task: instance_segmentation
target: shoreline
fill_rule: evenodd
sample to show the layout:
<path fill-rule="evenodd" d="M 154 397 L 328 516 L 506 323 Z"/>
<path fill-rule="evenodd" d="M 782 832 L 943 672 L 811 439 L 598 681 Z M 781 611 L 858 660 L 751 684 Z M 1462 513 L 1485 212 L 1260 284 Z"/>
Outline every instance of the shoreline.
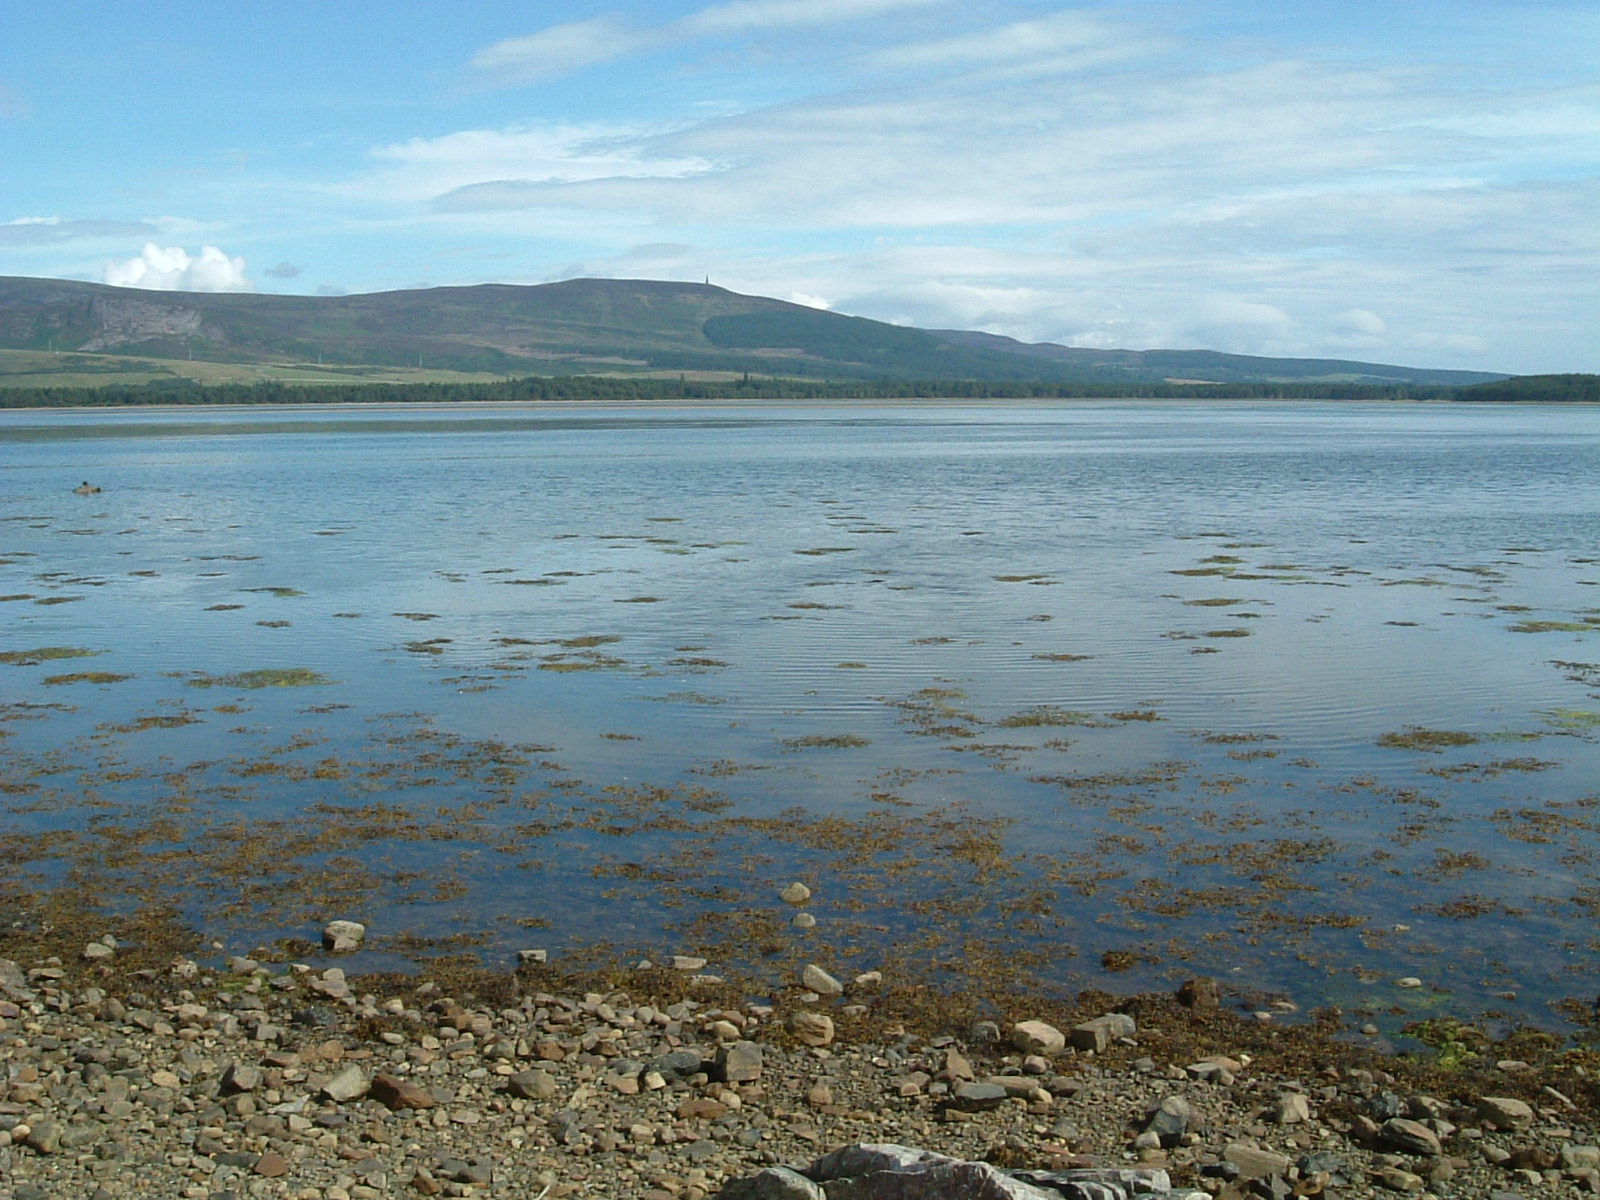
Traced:
<path fill-rule="evenodd" d="M 1600 1057 L 1527 1034 L 1490 1047 L 1473 1064 L 1443 1065 L 1381 1055 L 1336 1037 L 1326 1022 L 1283 1028 L 1211 1006 L 1215 994 L 1198 982 L 1178 996 L 1082 994 L 1069 1002 L 958 995 L 863 977 L 841 982 L 810 971 L 763 1005 L 743 1001 L 737 980 L 715 981 L 689 963 L 577 975 L 534 963 L 510 973 L 448 968 L 414 977 L 346 975 L 330 953 L 287 964 L 233 957 L 217 964 L 97 940 L 75 955 L 32 955 L 14 938 L 0 947 L 0 1175 L 7 1200 L 65 1195 L 107 1197 L 293 1196 L 298 1200 L 370 1200 L 387 1195 L 641 1196 L 657 1200 L 701 1200 L 767 1166 L 804 1163 L 847 1144 L 893 1142 L 1019 1169 L 1134 1168 L 1166 1170 L 1175 1186 L 1235 1197 L 1249 1184 L 1332 1198 L 1394 1191 L 1478 1198 L 1526 1187 L 1573 1197 L 1600 1189 Z"/>

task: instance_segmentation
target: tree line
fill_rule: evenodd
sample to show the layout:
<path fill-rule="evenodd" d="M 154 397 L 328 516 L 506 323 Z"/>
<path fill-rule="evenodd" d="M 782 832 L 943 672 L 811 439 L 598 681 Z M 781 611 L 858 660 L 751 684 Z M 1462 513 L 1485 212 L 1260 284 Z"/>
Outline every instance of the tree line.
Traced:
<path fill-rule="evenodd" d="M 531 377 L 476 383 L 386 383 L 380 382 L 297 384 L 278 382 L 203 384 L 177 377 L 140 384 L 110 384 L 93 387 L 0 387 L 0 408 L 103 407 L 166 405 L 282 405 L 362 403 L 417 404 L 566 401 L 647 401 L 745 399 L 802 400 L 1001 399 L 1220 399 L 1397 400 L 1455 399 L 1470 388 L 1291 383 L 1170 384 L 1157 382 L 1059 382 L 952 379 L 803 380 L 747 376 L 737 380 L 718 382 L 615 376 Z"/>

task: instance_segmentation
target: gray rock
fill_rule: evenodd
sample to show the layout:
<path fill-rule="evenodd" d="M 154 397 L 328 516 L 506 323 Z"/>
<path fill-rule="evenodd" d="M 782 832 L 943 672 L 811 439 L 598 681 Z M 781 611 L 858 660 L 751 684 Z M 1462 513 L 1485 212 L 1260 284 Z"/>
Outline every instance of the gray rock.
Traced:
<path fill-rule="evenodd" d="M 971 1082 L 960 1084 L 953 1089 L 950 1096 L 950 1106 L 968 1112 L 991 1110 L 998 1107 L 1007 1099 L 1009 1094 L 1005 1087 L 996 1084 Z"/>
<path fill-rule="evenodd" d="M 1531 1124 L 1534 1118 L 1534 1111 L 1525 1101 L 1513 1098 L 1485 1096 L 1479 1099 L 1476 1106 L 1479 1119 L 1497 1129 L 1510 1130 L 1524 1128 Z"/>
<path fill-rule="evenodd" d="M 791 905 L 801 905 L 810 900 L 813 892 L 804 884 L 795 880 L 778 891 L 780 899 Z"/>
<path fill-rule="evenodd" d="M 1304 1094 L 1290 1092 L 1280 1096 L 1275 1114 L 1276 1124 L 1302 1124 L 1310 1121 L 1311 1117 L 1309 1102 Z"/>
<path fill-rule="evenodd" d="M 785 1167 L 770 1167 L 752 1176 L 730 1181 L 717 1194 L 718 1200 L 827 1200 L 827 1194 L 820 1186 L 796 1171 Z"/>
<path fill-rule="evenodd" d="M 1406 1102 L 1400 1095 L 1390 1091 L 1380 1091 L 1371 1097 L 1365 1105 L 1366 1115 L 1379 1122 L 1406 1115 L 1407 1110 Z"/>
<path fill-rule="evenodd" d="M 1059 1054 L 1065 1049 L 1066 1039 L 1060 1030 L 1042 1021 L 1030 1020 L 1015 1024 L 1011 1030 L 1011 1045 L 1025 1054 L 1037 1054 L 1051 1056 Z"/>
<path fill-rule="evenodd" d="M 1136 1032 L 1136 1023 L 1132 1015 L 1116 1013 L 1098 1017 L 1074 1027 L 1069 1038 L 1070 1044 L 1078 1049 L 1099 1052 L 1106 1050 L 1114 1039 L 1121 1037 L 1132 1037 Z"/>
<path fill-rule="evenodd" d="M 322 1085 L 321 1094 L 331 1100 L 341 1103 L 353 1100 L 365 1095 L 370 1087 L 369 1080 L 358 1065 L 350 1064 Z"/>
<path fill-rule="evenodd" d="M 265 1075 L 260 1068 L 246 1064 L 232 1063 L 224 1070 L 219 1083 L 220 1090 L 223 1094 L 255 1092 L 262 1084 Z"/>
<path fill-rule="evenodd" d="M 653 1071 L 666 1078 L 686 1078 L 702 1071 L 704 1065 L 698 1053 L 688 1050 L 675 1050 L 651 1059 L 645 1066 L 646 1072 Z"/>
<path fill-rule="evenodd" d="M 760 1079 L 763 1067 L 762 1047 L 749 1041 L 739 1041 L 719 1047 L 712 1065 L 712 1076 L 724 1082 L 752 1082 Z"/>
<path fill-rule="evenodd" d="M 1146 1132 L 1154 1134 L 1161 1146 L 1174 1147 L 1188 1130 L 1193 1119 L 1193 1112 L 1187 1100 L 1180 1096 L 1169 1096 L 1161 1101 L 1150 1115 L 1145 1128 Z"/>
<path fill-rule="evenodd" d="M 507 1090 L 515 1097 L 527 1099 L 545 1100 L 552 1098 L 556 1094 L 557 1086 L 555 1078 L 544 1070 L 535 1068 L 522 1071 L 507 1077 Z"/>
<path fill-rule="evenodd" d="M 1240 1143 L 1232 1143 L 1225 1148 L 1223 1156 L 1226 1161 L 1234 1165 L 1245 1178 L 1263 1178 L 1282 1175 L 1288 1170 L 1291 1162 L 1288 1156 Z"/>
<path fill-rule="evenodd" d="M 327 924 L 321 934 L 324 948 L 333 953 L 342 953 L 354 951 L 363 944 L 367 931 L 364 924 L 348 920 L 334 920 Z"/>
<path fill-rule="evenodd" d="M 62 1127 L 57 1121 L 42 1119 L 32 1123 L 24 1143 L 40 1154 L 51 1155 L 58 1153 L 62 1147 Z"/>
<path fill-rule="evenodd" d="M 1431 1156 L 1437 1156 L 1442 1152 L 1438 1137 L 1426 1126 L 1418 1122 L 1404 1118 L 1393 1118 L 1383 1123 L 1379 1130 L 1379 1140 L 1385 1146 L 1407 1153 Z"/>
<path fill-rule="evenodd" d="M 1581 1145 L 1568 1142 L 1561 1147 L 1562 1166 L 1565 1170 L 1584 1171 L 1600 1168 L 1600 1147 L 1589 1145 Z"/>
<path fill-rule="evenodd" d="M 543 964 L 548 961 L 548 950 L 530 948 L 518 950 L 516 955 L 519 965 L 534 965 Z"/>
<path fill-rule="evenodd" d="M 1401 1168 L 1389 1166 L 1380 1168 L 1376 1174 L 1374 1181 L 1381 1186 L 1390 1190 L 1410 1192 L 1423 1190 L 1426 1181 L 1420 1176 Z"/>
<path fill-rule="evenodd" d="M 837 979 L 815 964 L 809 964 L 802 970 L 801 979 L 803 986 L 823 997 L 835 997 L 843 994 L 844 987 Z"/>
<path fill-rule="evenodd" d="M 820 1047 L 830 1045 L 834 1039 L 834 1023 L 827 1015 L 805 1011 L 798 1011 L 791 1015 L 788 1022 L 789 1028 L 796 1040 L 807 1046 Z"/>

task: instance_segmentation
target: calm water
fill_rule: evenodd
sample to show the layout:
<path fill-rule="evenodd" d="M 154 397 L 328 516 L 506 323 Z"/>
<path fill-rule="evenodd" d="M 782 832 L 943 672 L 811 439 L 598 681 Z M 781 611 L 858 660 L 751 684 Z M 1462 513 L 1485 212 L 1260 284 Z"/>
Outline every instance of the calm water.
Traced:
<path fill-rule="evenodd" d="M 1594 867 L 1600 836 L 1600 422 L 1594 410 L 1424 406 L 1068 404 L 0 413 L 0 753 L 10 785 L 0 804 L 14 882 L 40 891 L 67 883 L 124 907 L 176 895 L 185 916 L 234 950 L 348 914 L 372 922 L 374 957 L 461 946 L 496 959 L 525 944 L 566 952 L 599 940 L 652 955 L 697 946 L 760 970 L 805 953 L 845 964 L 1033 971 L 1044 987 L 1131 987 L 1208 970 L 1245 989 L 1409 1014 L 1492 1010 L 1548 1022 L 1550 1000 L 1600 989 Z M 793 931 L 772 890 L 792 877 L 814 886 L 815 931 Z M 1133 968 L 1108 977 L 1104 952 L 1131 954 Z"/>

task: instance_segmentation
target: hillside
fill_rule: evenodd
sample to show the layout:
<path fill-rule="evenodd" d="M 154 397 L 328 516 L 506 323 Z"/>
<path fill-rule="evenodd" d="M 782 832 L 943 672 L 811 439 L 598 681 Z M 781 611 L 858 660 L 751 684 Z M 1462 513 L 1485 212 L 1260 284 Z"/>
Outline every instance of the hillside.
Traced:
<path fill-rule="evenodd" d="M 1104 351 L 1023 343 L 984 333 L 911 329 L 700 284 L 653 281 L 582 279 L 537 286 L 480 285 L 328 297 L 157 292 L 59 280 L 0 277 L 0 349 L 71 353 L 74 373 L 94 373 L 83 354 L 236 364 L 314 364 L 323 369 L 358 366 L 507 375 L 641 374 L 656 372 L 741 372 L 809 379 L 966 379 L 996 382 L 1304 382 L 1461 385 L 1504 379 L 1498 374 L 1417 369 L 1352 362 L 1257 358 L 1200 351 Z"/>

